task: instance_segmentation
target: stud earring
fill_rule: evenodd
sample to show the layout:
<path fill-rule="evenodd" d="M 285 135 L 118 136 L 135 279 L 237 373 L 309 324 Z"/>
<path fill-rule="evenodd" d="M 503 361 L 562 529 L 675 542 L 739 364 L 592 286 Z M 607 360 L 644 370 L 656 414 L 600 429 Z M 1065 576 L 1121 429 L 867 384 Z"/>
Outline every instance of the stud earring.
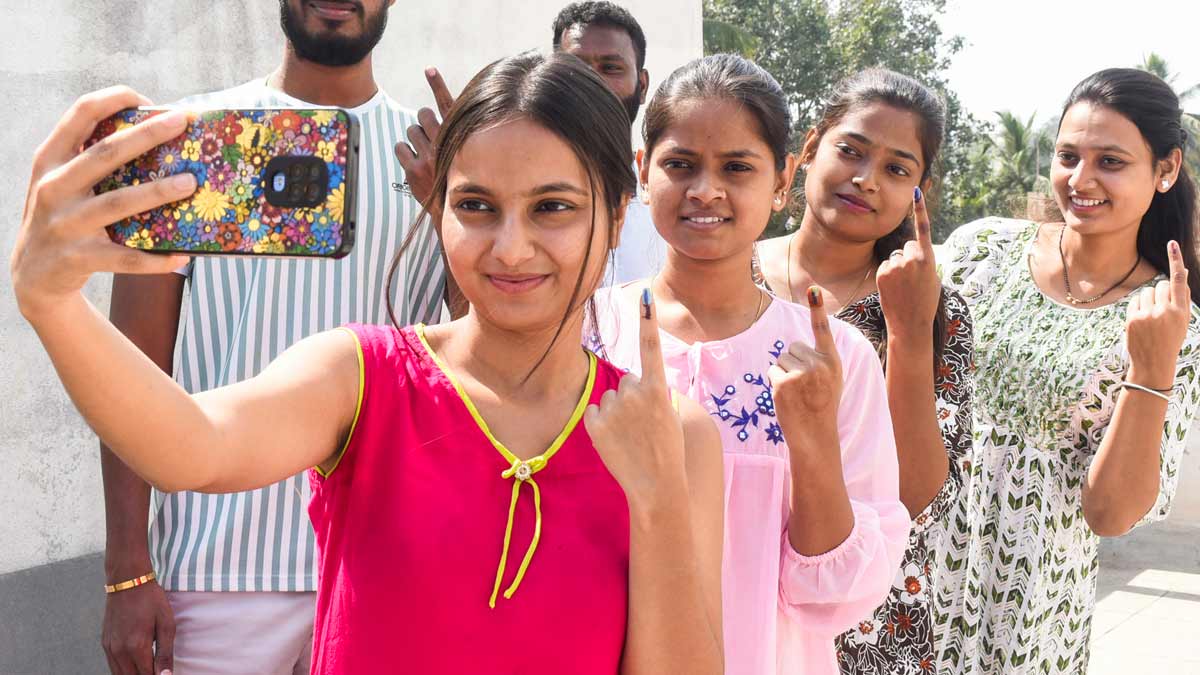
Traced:
<path fill-rule="evenodd" d="M 1164 179 L 1161 184 L 1163 190 L 1165 191 L 1169 189 L 1170 185 L 1169 181 L 1166 179 Z"/>
<path fill-rule="evenodd" d="M 782 195 L 776 195 L 774 199 L 774 203 L 777 205 L 782 205 L 783 201 Z"/>

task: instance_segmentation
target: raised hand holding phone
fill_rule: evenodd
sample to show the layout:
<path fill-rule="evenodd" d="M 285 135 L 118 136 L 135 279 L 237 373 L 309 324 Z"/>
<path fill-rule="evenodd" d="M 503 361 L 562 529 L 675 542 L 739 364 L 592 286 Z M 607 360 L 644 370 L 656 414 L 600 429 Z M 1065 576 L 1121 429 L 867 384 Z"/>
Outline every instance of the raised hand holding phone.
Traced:
<path fill-rule="evenodd" d="M 875 278 L 889 335 L 904 338 L 917 338 L 929 339 L 941 296 L 941 285 L 936 268 L 935 255 L 931 238 L 931 226 L 925 199 L 918 186 L 914 191 L 913 209 L 916 238 L 908 242 L 880 264 Z"/>
<path fill-rule="evenodd" d="M 621 379 L 618 389 L 605 392 L 598 405 L 589 405 L 584 417 L 586 428 L 603 462 L 622 488 L 632 506 L 644 499 L 652 499 L 663 481 L 678 481 L 677 485 L 686 485 L 683 426 L 672 402 L 666 380 L 659 333 L 652 295 L 648 288 L 642 291 L 640 326 L 640 355 L 641 375 L 627 374 Z"/>
<path fill-rule="evenodd" d="M 101 121 L 126 108 L 149 104 L 149 100 L 126 87 L 113 87 L 80 97 L 34 154 L 33 170 L 22 219 L 10 261 L 13 285 L 21 312 L 27 317 L 52 309 L 64 299 L 78 292 L 93 273 L 165 274 L 187 263 L 187 256 L 151 254 L 112 242 L 105 229 L 111 223 L 192 195 L 197 183 L 189 172 L 94 195 L 92 186 L 127 162 L 182 134 L 188 122 L 188 112 L 170 111 L 121 130 L 82 151 L 82 145 Z"/>
<path fill-rule="evenodd" d="M 435 68 L 430 67 L 425 70 L 425 76 L 434 96 L 438 110 L 437 115 L 430 108 L 421 108 L 418 112 L 418 124 L 410 126 L 407 131 L 409 143 L 400 142 L 395 147 L 395 154 L 405 173 L 405 179 L 414 198 L 429 209 L 437 207 L 426 203 L 432 193 L 436 159 L 434 149 L 440 131 L 441 123 L 447 116 L 455 98 L 450 92 L 440 72 Z"/>

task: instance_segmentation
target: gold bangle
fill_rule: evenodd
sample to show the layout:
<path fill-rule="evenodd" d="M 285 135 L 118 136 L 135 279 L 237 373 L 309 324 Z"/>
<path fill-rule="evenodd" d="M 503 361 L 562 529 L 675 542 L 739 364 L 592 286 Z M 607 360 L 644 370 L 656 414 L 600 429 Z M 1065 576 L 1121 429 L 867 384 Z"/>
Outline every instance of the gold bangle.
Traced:
<path fill-rule="evenodd" d="M 125 581 L 110 585 L 104 585 L 105 592 L 109 594 L 126 590 L 131 589 L 157 579 L 155 573 L 152 571 L 144 575 Z"/>

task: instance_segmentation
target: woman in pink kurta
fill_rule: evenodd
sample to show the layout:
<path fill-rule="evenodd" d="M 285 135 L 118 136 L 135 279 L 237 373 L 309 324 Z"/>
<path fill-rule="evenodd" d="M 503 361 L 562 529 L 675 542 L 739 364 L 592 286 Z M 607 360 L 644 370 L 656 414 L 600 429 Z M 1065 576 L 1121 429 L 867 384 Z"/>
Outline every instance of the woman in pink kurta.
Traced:
<path fill-rule="evenodd" d="M 836 675 L 835 638 L 884 601 L 908 540 L 909 516 L 899 499 L 897 458 L 882 370 L 874 348 L 858 330 L 822 314 L 812 314 L 809 308 L 779 300 L 754 285 L 750 272 L 752 248 L 774 209 L 781 211 L 795 166 L 786 149 L 790 124 L 783 92 L 766 71 L 739 57 L 721 55 L 697 60 L 674 72 L 660 88 L 646 111 L 646 156 L 640 174 L 657 230 L 670 245 L 664 270 L 654 279 L 604 291 L 597 296 L 594 346 L 616 366 L 638 369 L 638 331 L 634 312 L 640 290 L 649 287 L 657 307 L 668 384 L 701 405 L 719 425 L 724 453 L 725 515 L 722 594 L 726 673 L 733 675 Z"/>
<path fill-rule="evenodd" d="M 723 550 L 723 624 L 728 675 L 837 673 L 833 640 L 883 601 L 906 545 L 910 520 L 898 494 L 898 467 L 881 365 L 873 347 L 859 331 L 837 319 L 830 322 L 842 362 L 844 385 L 838 420 L 844 475 L 856 522 L 850 536 L 832 551 L 806 558 L 792 550 L 786 530 L 791 479 L 787 447 L 775 414 L 767 371 L 791 341 L 813 342 L 808 308 L 772 298 L 760 317 L 747 331 L 724 340 L 690 344 L 661 331 L 664 362 L 670 387 L 703 405 L 719 423 L 725 456 L 725 542 Z M 607 359 L 636 370 L 638 346 L 635 287 L 602 290 L 596 299 L 600 340 Z"/>

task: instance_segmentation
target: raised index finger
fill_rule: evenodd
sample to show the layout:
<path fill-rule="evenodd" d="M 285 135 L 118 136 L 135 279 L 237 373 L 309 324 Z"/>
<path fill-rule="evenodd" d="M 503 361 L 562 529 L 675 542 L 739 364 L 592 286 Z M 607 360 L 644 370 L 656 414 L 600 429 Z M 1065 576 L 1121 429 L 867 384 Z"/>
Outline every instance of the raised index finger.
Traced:
<path fill-rule="evenodd" d="M 933 251 L 930 219 L 928 213 L 925 197 L 919 186 L 914 188 L 914 198 L 913 202 L 914 216 L 914 227 L 917 241 L 921 248 L 928 253 Z"/>
<path fill-rule="evenodd" d="M 640 320 L 640 347 L 641 381 L 656 386 L 665 386 L 665 372 L 661 348 L 661 342 L 653 298 L 650 288 L 646 287 L 642 291 L 639 304 Z"/>
<path fill-rule="evenodd" d="M 1178 306 L 1187 307 L 1190 303 L 1190 290 L 1188 284 L 1188 270 L 1184 262 L 1180 246 L 1175 240 L 1168 242 L 1168 252 L 1171 290 L 1171 301 Z"/>
<path fill-rule="evenodd" d="M 443 120 L 447 115 L 454 102 L 454 97 L 450 92 L 441 74 L 436 68 L 430 67 L 425 72 L 427 81 L 434 95 L 439 112 Z"/>
<path fill-rule="evenodd" d="M 836 346 L 832 334 L 827 314 L 824 307 L 822 290 L 816 286 L 811 286 L 806 293 L 810 312 L 811 326 L 814 336 L 814 347 L 816 351 L 826 355 L 836 354 Z"/>

